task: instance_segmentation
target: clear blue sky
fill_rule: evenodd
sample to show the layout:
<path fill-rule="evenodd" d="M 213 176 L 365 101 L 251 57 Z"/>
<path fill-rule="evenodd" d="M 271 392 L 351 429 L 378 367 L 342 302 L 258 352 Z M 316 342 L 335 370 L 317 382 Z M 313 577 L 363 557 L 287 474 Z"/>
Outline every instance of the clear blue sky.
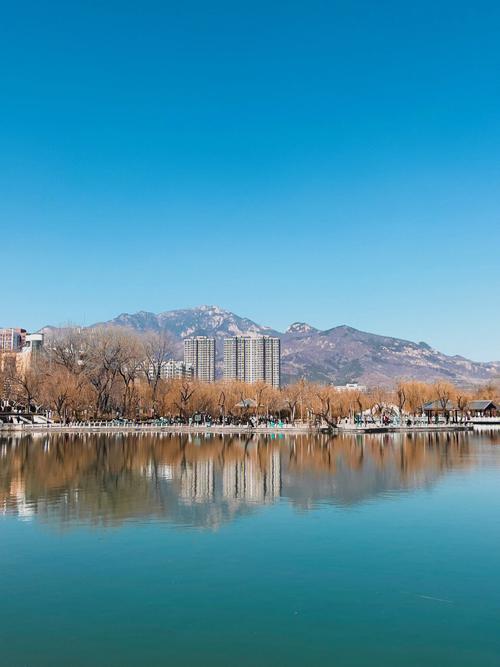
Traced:
<path fill-rule="evenodd" d="M 85 324 L 142 309 L 156 312 L 211 302 L 280 329 L 299 319 L 323 328 L 345 323 L 365 330 L 425 341 L 442 350 L 483 360 L 500 358 L 500 10 L 499 2 L 247 2 L 4 2 L 0 32 L 0 208 L 2 275 L 0 324 L 32 328 L 71 321 Z"/>

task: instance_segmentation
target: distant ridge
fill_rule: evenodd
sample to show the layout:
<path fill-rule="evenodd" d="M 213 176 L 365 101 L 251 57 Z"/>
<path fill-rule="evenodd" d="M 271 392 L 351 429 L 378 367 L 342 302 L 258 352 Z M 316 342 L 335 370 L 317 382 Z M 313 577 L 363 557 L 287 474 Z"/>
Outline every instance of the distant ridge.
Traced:
<path fill-rule="evenodd" d="M 373 334 L 342 325 L 321 331 L 303 322 L 295 322 L 284 332 L 279 332 L 214 305 L 203 305 L 195 308 L 168 311 L 157 314 L 141 311 L 134 314 L 124 313 L 113 319 L 92 326 L 123 326 L 140 333 L 155 331 L 164 332 L 171 337 L 175 354 L 182 356 L 182 339 L 188 336 L 199 335 L 215 336 L 219 341 L 218 348 L 219 368 L 222 355 L 222 339 L 228 336 L 266 334 L 280 337 L 282 341 L 282 381 L 287 382 L 304 378 L 312 381 L 331 382 L 338 384 L 355 381 L 368 385 L 393 383 L 396 378 L 404 378 L 431 381 L 442 377 L 451 381 L 470 384 L 492 381 L 500 377 L 500 362 L 475 362 L 460 356 L 448 356 L 434 349 L 424 342 L 417 343 L 392 337 Z"/>

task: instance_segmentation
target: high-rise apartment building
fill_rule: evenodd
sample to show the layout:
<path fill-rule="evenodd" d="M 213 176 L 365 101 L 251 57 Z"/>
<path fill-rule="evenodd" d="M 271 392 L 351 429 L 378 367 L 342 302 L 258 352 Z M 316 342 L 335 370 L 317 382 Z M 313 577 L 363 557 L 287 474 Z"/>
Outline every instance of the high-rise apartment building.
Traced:
<path fill-rule="evenodd" d="M 280 388 L 280 339 L 276 337 L 262 336 L 249 337 L 245 336 L 228 338 L 224 339 L 224 380 L 238 380 L 250 383 L 260 381 L 266 382 L 274 387 Z"/>
<path fill-rule="evenodd" d="M 184 340 L 184 363 L 188 366 L 192 366 L 195 379 L 205 382 L 215 382 L 215 352 L 216 342 L 214 337 L 197 336 L 197 337 L 188 338 Z"/>

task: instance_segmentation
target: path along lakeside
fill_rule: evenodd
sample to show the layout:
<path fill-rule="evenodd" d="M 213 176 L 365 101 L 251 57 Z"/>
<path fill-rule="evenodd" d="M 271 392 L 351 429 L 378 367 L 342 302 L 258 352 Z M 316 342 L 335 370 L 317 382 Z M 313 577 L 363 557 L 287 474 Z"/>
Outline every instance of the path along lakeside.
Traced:
<path fill-rule="evenodd" d="M 157 433 L 190 434 L 247 435 L 253 434 L 270 435 L 282 434 L 292 435 L 321 433 L 366 435 L 364 434 L 383 433 L 461 432 L 472 431 L 474 427 L 472 423 L 462 424 L 418 424 L 406 426 L 374 424 L 366 425 L 342 424 L 335 428 L 305 425 L 295 425 L 287 424 L 271 426 L 228 425 L 184 424 L 163 425 L 149 424 L 111 424 L 104 421 L 95 423 L 63 424 L 0 424 L 0 433 L 89 433 Z"/>

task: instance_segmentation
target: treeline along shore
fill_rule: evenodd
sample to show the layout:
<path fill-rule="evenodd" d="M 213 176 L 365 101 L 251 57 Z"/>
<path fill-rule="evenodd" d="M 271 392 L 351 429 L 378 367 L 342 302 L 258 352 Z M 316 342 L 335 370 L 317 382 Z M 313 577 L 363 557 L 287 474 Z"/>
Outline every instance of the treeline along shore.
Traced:
<path fill-rule="evenodd" d="M 63 424 L 93 420 L 109 421 L 123 419 L 144 423 L 150 420 L 163 419 L 172 424 L 188 424 L 202 421 L 214 424 L 264 424 L 274 421 L 284 424 L 323 424 L 335 427 L 341 420 L 371 417 L 376 420 L 401 419 L 422 416 L 425 403 L 434 401 L 448 420 L 449 405 L 454 405 L 452 420 L 467 416 L 467 407 L 473 399 L 489 399 L 498 402 L 500 392 L 498 384 L 487 384 L 475 389 L 458 387 L 445 380 L 428 383 L 410 380 L 395 379 L 393 386 L 346 389 L 301 380 L 278 389 L 262 382 L 251 384 L 234 381 L 219 381 L 207 383 L 184 379 L 162 379 L 162 363 L 173 357 L 170 340 L 162 335 L 139 335 L 117 328 L 103 328 L 92 330 L 68 329 L 48 337 L 43 349 L 31 356 L 0 354 L 0 385 L 2 414 L 49 415 L 51 421 Z"/>

